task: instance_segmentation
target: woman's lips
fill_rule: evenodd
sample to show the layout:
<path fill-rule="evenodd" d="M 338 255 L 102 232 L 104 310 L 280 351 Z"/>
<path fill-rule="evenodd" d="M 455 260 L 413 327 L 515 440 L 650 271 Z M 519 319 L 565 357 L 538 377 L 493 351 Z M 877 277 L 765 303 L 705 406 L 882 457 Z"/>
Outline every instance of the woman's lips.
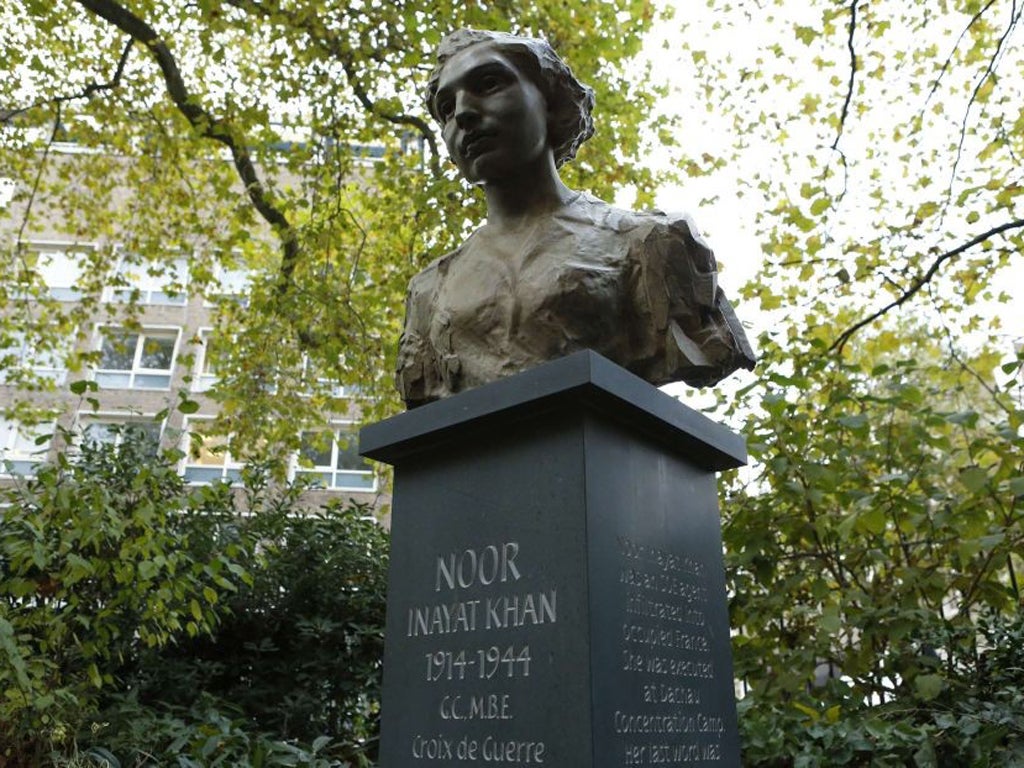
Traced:
<path fill-rule="evenodd" d="M 493 143 L 491 140 L 495 136 L 494 132 L 475 132 L 470 134 L 463 140 L 461 149 L 462 153 L 465 158 L 471 158 L 476 156 L 489 149 Z"/>

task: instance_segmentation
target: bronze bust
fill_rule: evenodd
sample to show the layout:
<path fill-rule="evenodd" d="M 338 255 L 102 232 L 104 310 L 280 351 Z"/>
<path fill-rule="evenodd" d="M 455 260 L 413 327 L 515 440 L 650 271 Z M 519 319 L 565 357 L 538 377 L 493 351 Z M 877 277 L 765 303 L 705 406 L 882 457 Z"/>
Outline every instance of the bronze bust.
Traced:
<path fill-rule="evenodd" d="M 687 216 L 621 210 L 563 185 L 557 170 L 593 132 L 593 91 L 579 82 L 546 41 L 495 32 L 459 29 L 442 40 L 427 91 L 427 107 L 440 124 L 448 151 L 465 179 L 484 188 L 488 221 L 452 252 L 435 261 L 411 280 L 397 366 L 397 386 L 410 409 L 583 349 L 591 349 L 656 385 L 681 380 L 696 386 L 713 384 L 739 368 L 753 369 L 755 357 L 733 309 L 717 285 L 717 266 L 713 255 Z"/>

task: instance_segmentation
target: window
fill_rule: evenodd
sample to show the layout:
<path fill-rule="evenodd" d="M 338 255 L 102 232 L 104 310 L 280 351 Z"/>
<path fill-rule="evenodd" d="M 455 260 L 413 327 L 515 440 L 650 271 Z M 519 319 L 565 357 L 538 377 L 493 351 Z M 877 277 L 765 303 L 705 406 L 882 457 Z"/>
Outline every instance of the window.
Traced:
<path fill-rule="evenodd" d="M 36 267 L 53 298 L 62 301 L 79 301 L 84 294 L 79 286 L 86 261 L 85 251 L 54 248 L 41 248 L 33 251 L 36 255 Z"/>
<path fill-rule="evenodd" d="M 20 332 L 14 332 L 6 336 L 0 334 L 0 383 L 16 382 L 18 378 L 15 369 L 30 370 L 40 378 L 49 380 L 56 384 L 63 384 L 66 377 L 65 362 L 74 338 L 68 338 L 58 342 L 58 348 L 49 348 L 32 342 L 37 341 Z"/>
<path fill-rule="evenodd" d="M 188 271 L 187 258 L 181 257 L 168 263 L 156 262 L 137 264 L 122 261 L 113 280 L 114 285 L 108 289 L 107 300 L 111 302 L 129 302 L 133 299 L 142 304 L 184 306 L 187 302 L 186 286 Z"/>
<path fill-rule="evenodd" d="M 216 278 L 209 287 L 207 305 L 211 304 L 217 299 L 225 299 L 234 301 L 243 306 L 248 306 L 248 295 L 251 283 L 251 270 L 244 268 L 230 269 L 219 266 Z"/>
<path fill-rule="evenodd" d="M 152 419 L 115 417 L 108 418 L 90 415 L 81 415 L 81 444 L 106 445 L 119 446 L 124 442 L 129 432 L 137 433 L 141 437 L 143 454 L 155 458 L 159 452 L 163 423 Z"/>
<path fill-rule="evenodd" d="M 16 184 L 13 179 L 6 177 L 0 177 L 0 210 L 4 209 L 10 202 L 13 198 L 16 188 Z"/>
<path fill-rule="evenodd" d="M 19 255 L 14 255 L 13 274 L 18 274 L 16 281 L 27 287 L 42 281 L 50 296 L 57 300 L 70 302 L 81 300 L 83 292 L 79 284 L 85 270 L 88 247 L 53 244 L 32 244 Z"/>
<path fill-rule="evenodd" d="M 304 432 L 295 471 L 295 478 L 306 478 L 314 486 L 342 490 L 373 491 L 376 487 L 376 480 L 370 464 L 358 454 L 358 438 L 353 431 L 341 428 L 328 432 Z"/>
<path fill-rule="evenodd" d="M 187 425 L 183 450 L 186 456 L 183 462 L 182 473 L 187 483 L 204 484 L 225 481 L 235 484 L 241 484 L 243 463 L 235 461 L 227 450 L 227 440 L 222 436 L 203 435 L 203 420 L 192 420 Z"/>
<path fill-rule="evenodd" d="M 199 340 L 196 350 L 196 371 L 192 383 L 192 392 L 204 392 L 209 390 L 218 380 L 216 365 L 218 353 L 216 338 L 212 330 L 205 329 L 199 332 Z"/>
<path fill-rule="evenodd" d="M 333 398 L 353 397 L 356 388 L 339 383 L 332 375 L 322 375 L 324 371 L 318 368 L 307 352 L 302 354 L 302 379 L 305 384 L 304 391 L 308 393 L 312 391 L 312 383 L 315 379 L 317 387 L 320 391 L 325 391 Z"/>
<path fill-rule="evenodd" d="M 139 332 L 109 329 L 102 332 L 99 363 L 94 377 L 99 386 L 107 388 L 146 389 L 169 389 L 178 333 L 170 330 L 146 330 Z"/>
<path fill-rule="evenodd" d="M 34 475 L 36 466 L 43 462 L 50 445 L 53 428 L 53 424 L 23 425 L 11 420 L 0 418 L 0 473 L 12 475 Z"/>

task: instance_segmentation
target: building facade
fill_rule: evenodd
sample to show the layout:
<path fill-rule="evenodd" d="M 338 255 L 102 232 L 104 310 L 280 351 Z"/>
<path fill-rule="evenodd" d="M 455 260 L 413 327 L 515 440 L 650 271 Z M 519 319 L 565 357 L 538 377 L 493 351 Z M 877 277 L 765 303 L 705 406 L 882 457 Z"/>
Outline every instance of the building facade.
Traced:
<path fill-rule="evenodd" d="M 232 457 L 225 438 L 205 433 L 218 411 L 218 404 L 208 393 L 218 380 L 214 314 L 220 302 L 247 303 L 249 276 L 247 270 L 222 270 L 202 292 L 190 290 L 187 258 L 175 259 L 157 275 L 125 260 L 114 265 L 99 292 L 81 289 L 83 271 L 90 268 L 89 251 L 99 245 L 43 237 L 34 239 L 11 264 L 4 279 L 8 313 L 15 304 L 35 323 L 47 305 L 85 311 L 68 313 L 89 319 L 57 334 L 58 342 L 41 348 L 31 332 L 20 332 L 16 317 L 0 333 L 0 405 L 7 413 L 0 418 L 0 482 L 31 474 L 41 462 L 52 460 L 63 445 L 62 433 L 79 439 L 114 443 L 122 437 L 120 427 L 131 423 L 143 431 L 154 450 L 179 446 L 183 455 L 178 469 L 188 483 L 240 482 L 243 464 Z M 302 479 L 312 486 L 307 498 L 314 504 L 342 496 L 369 503 L 380 503 L 378 480 L 372 467 L 358 456 L 356 425 L 359 413 L 359 398 L 339 384 L 332 391 L 338 410 L 319 428 L 300 434 L 300 449 L 284 457 L 288 479 Z M 28 402 L 51 415 L 40 422 L 19 418 L 15 404 Z M 66 362 L 71 352 L 88 363 L 79 370 L 70 370 Z M 191 402 L 187 410 L 179 407 L 184 398 Z"/>

